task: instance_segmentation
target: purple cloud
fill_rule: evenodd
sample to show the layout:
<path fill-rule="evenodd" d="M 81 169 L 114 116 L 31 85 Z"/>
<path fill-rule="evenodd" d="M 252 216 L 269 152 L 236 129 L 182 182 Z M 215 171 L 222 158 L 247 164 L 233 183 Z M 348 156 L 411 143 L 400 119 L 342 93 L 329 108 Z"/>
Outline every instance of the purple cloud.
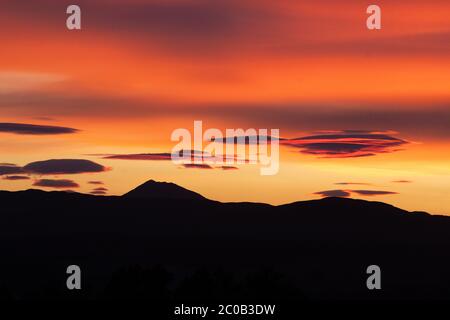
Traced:
<path fill-rule="evenodd" d="M 283 144 L 300 149 L 300 153 L 315 155 L 324 158 L 350 158 L 372 156 L 377 154 L 394 152 L 404 145 L 408 143 L 407 141 L 393 137 L 385 133 L 372 131 L 344 130 L 342 131 L 337 131 L 291 139 L 282 142 Z"/>
<path fill-rule="evenodd" d="M 343 190 L 325 190 L 327 191 L 321 191 L 313 193 L 324 197 L 349 197 L 350 195 L 351 194 L 347 191 Z"/>
<path fill-rule="evenodd" d="M 79 130 L 77 129 L 65 127 L 56 126 L 38 125 L 31 124 L 13 123 L 0 123 L 0 132 L 10 133 L 24 135 L 49 135 L 66 134 L 70 134 L 79 132 Z"/>
<path fill-rule="evenodd" d="M 95 195 L 104 195 L 108 194 L 104 191 L 94 191 L 96 190 L 92 191 L 91 190 L 90 194 Z"/>
<path fill-rule="evenodd" d="M 79 186 L 77 183 L 72 180 L 61 179 L 59 180 L 45 179 L 42 179 L 35 181 L 32 186 L 36 186 L 48 188 L 57 188 L 55 189 L 64 188 L 78 188 Z"/>
<path fill-rule="evenodd" d="M 412 181 L 408 180 L 395 180 L 391 182 L 395 183 L 412 183 Z"/>
<path fill-rule="evenodd" d="M 211 156 L 201 151 L 193 150 L 181 150 L 173 153 L 151 153 L 129 154 L 121 154 L 103 155 L 103 159 L 131 160 L 142 160 L 157 161 L 161 160 L 164 161 L 168 161 L 172 160 L 172 156 L 183 157 L 183 154 L 187 152 L 191 154 L 192 159 L 197 158 L 195 159 L 204 158 L 210 158 Z"/>
<path fill-rule="evenodd" d="M 97 185 L 102 185 L 105 184 L 101 181 L 89 181 L 88 184 Z"/>
<path fill-rule="evenodd" d="M 220 168 L 223 170 L 237 170 L 238 168 L 234 166 L 221 166 Z"/>
<path fill-rule="evenodd" d="M 16 165 L 15 164 L 3 163 L 4 164 L 0 164 L 0 176 L 4 175 L 19 174 L 24 173 L 24 172 L 23 168 Z"/>
<path fill-rule="evenodd" d="M 99 187 L 92 190 L 95 191 L 101 191 L 105 192 L 109 190 L 108 189 L 104 187 Z"/>
<path fill-rule="evenodd" d="M 183 167 L 186 168 L 205 169 L 214 169 L 210 165 L 201 163 L 200 164 L 192 163 L 186 163 L 188 164 L 183 164 Z"/>
<path fill-rule="evenodd" d="M 335 183 L 335 185 L 365 185 L 369 186 L 367 185 L 373 185 L 369 183 L 353 182 L 337 182 L 339 183 Z"/>
<path fill-rule="evenodd" d="M 30 163 L 23 167 L 23 170 L 29 173 L 43 175 L 71 174 L 90 173 L 94 173 L 103 172 L 108 170 L 108 168 L 96 163 L 89 160 L 77 159 L 53 159 L 49 160 L 34 162 Z"/>
<path fill-rule="evenodd" d="M 386 195 L 390 195 L 399 194 L 396 192 L 387 191 L 369 190 L 351 190 L 352 193 L 355 193 L 359 195 L 369 196 Z"/>
<path fill-rule="evenodd" d="M 386 195 L 390 195 L 399 194 L 396 192 L 387 191 L 371 190 L 343 190 L 339 189 L 337 190 L 328 190 L 316 192 L 313 194 L 319 195 L 323 197 L 348 197 L 352 195 L 353 194 L 355 194 L 363 196 L 373 196 Z"/>
<path fill-rule="evenodd" d="M 7 180 L 14 181 L 21 180 L 28 180 L 31 178 L 27 176 L 15 175 L 10 175 L 12 176 L 7 176 L 2 179 Z"/>

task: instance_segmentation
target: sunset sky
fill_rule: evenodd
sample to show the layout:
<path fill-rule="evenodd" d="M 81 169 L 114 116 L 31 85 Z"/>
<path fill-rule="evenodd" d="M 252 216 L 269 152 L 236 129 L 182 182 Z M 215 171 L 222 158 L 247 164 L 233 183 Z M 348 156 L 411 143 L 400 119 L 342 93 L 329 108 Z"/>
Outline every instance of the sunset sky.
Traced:
<path fill-rule="evenodd" d="M 421 210 L 437 214 L 450 214 L 450 2 L 446 0 L 372 1 L 382 8 L 382 29 L 370 31 L 366 27 L 368 1 L 230 0 L 100 0 L 76 1 L 82 12 L 82 30 L 69 31 L 66 27 L 66 9 L 72 2 L 56 0 L 25 1 L 19 0 L 0 0 L 0 190 L 38 188 L 49 190 L 72 190 L 85 193 L 120 195 L 150 179 L 173 182 L 215 200 L 226 201 L 254 201 L 278 204 L 333 195 L 387 202 L 408 210 Z M 183 166 L 174 164 L 162 155 L 170 153 L 175 143 L 170 140 L 172 131 L 178 128 L 193 130 L 193 120 L 202 120 L 204 128 L 252 128 L 279 129 L 282 139 L 279 174 L 261 177 L 258 165 L 243 164 L 231 169 Z M 51 159 L 73 159 L 56 162 Z"/>

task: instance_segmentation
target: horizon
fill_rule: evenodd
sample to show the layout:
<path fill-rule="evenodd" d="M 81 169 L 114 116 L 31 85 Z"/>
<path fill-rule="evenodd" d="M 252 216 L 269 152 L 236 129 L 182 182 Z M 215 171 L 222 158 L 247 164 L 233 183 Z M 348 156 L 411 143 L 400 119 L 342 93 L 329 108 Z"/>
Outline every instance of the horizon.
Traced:
<path fill-rule="evenodd" d="M 275 207 L 297 203 L 326 200 L 329 199 L 337 199 L 361 201 L 369 203 L 380 203 L 389 205 L 393 206 L 391 204 L 380 201 L 373 199 L 368 200 L 366 199 L 349 197 L 337 196 L 325 196 L 321 198 L 317 199 L 307 199 L 273 205 L 273 204 L 262 202 L 236 201 L 225 202 L 205 197 L 200 193 L 169 181 L 158 181 L 150 179 L 145 182 L 120 195 L 114 195 L 89 193 L 85 193 L 72 190 L 47 190 L 36 188 L 32 188 L 20 190 L 13 191 L 5 190 L 0 190 L 0 192 L 24 192 L 31 191 L 64 193 L 84 195 L 94 197 L 124 197 L 128 194 L 145 185 L 152 182 L 158 184 L 168 184 L 194 193 L 201 196 L 203 199 L 198 200 L 203 200 L 217 202 L 225 204 L 230 203 L 236 203 L 234 204 L 242 203 L 259 204 L 275 206 Z M 450 216 L 450 215 L 445 215 L 437 214 L 430 212 L 426 212 L 419 210 L 409 211 L 404 209 L 400 207 L 392 206 L 405 211 L 409 213 L 414 213 L 418 212 L 425 213 L 430 215 L 439 216 Z M 155 197 L 155 199 L 163 199 L 166 197 L 160 196 Z M 143 195 L 136 198 L 146 198 Z M 168 197 L 175 200 L 179 198 L 177 198 Z"/>

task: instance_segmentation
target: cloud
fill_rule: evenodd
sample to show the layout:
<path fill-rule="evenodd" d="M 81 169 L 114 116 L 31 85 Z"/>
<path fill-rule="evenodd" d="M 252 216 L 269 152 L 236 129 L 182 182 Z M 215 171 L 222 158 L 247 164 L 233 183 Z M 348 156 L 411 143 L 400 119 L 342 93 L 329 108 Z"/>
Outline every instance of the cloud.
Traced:
<path fill-rule="evenodd" d="M 412 181 L 408 180 L 395 180 L 391 182 L 395 183 L 412 183 Z"/>
<path fill-rule="evenodd" d="M 172 156 L 175 158 L 183 158 L 183 152 L 190 152 L 191 156 L 191 161 L 194 162 L 194 160 L 200 161 L 204 164 L 212 164 L 216 161 L 226 161 L 231 160 L 235 162 L 248 163 L 249 161 L 248 159 L 244 159 L 238 155 L 228 156 L 221 154 L 217 154 L 215 157 L 208 153 L 202 151 L 194 150 L 180 150 L 173 153 L 151 153 L 129 154 L 108 154 L 110 155 L 89 154 L 92 156 L 100 156 L 104 159 L 127 160 L 136 160 L 159 161 L 172 161 Z M 224 170 L 231 169 L 239 169 L 236 167 L 225 166 L 221 167 L 218 167 Z M 194 168 L 199 166 L 185 166 L 185 168 Z M 203 169 L 209 169 L 206 165 Z"/>
<path fill-rule="evenodd" d="M 232 166 L 225 166 L 214 167 L 207 163 L 205 163 L 209 160 L 213 160 L 213 157 L 209 154 L 202 151 L 194 150 L 180 150 L 179 152 L 175 152 L 173 155 L 182 157 L 183 153 L 187 151 L 191 153 L 191 161 L 198 160 L 202 160 L 202 163 L 186 163 L 182 164 L 182 167 L 188 169 L 213 169 L 232 170 L 236 170 L 239 168 Z M 159 161 L 172 161 L 172 154 L 170 153 L 142 153 L 140 154 L 124 154 L 106 155 L 102 155 L 103 159 L 130 160 L 136 160 Z M 217 156 L 222 159 L 227 159 L 227 157 L 221 157 Z M 236 156 L 232 158 L 236 161 Z"/>
<path fill-rule="evenodd" d="M 36 125 L 32 124 L 12 123 L 0 123 L 0 132 L 10 133 L 24 135 L 48 135 L 67 134 L 76 133 L 80 131 L 77 129 L 65 127 L 56 126 Z"/>
<path fill-rule="evenodd" d="M 95 195 L 105 195 L 108 193 L 104 191 L 94 191 L 96 190 L 92 191 L 91 190 L 90 194 Z"/>
<path fill-rule="evenodd" d="M 94 189 L 90 192 L 90 194 L 97 195 L 106 195 L 108 190 L 107 188 L 103 187 L 99 187 Z"/>
<path fill-rule="evenodd" d="M 334 184 L 337 185 L 373 185 L 369 183 L 353 182 L 338 182 Z"/>
<path fill-rule="evenodd" d="M 105 184 L 101 181 L 88 181 L 88 184 L 97 185 L 102 185 Z"/>
<path fill-rule="evenodd" d="M 14 181 L 21 180 L 28 180 L 31 178 L 27 176 L 14 175 L 10 175 L 12 176 L 7 176 L 2 179 L 7 180 Z"/>
<path fill-rule="evenodd" d="M 92 190 L 95 191 L 104 191 L 104 192 L 108 191 L 108 189 L 104 187 L 99 187 Z"/>
<path fill-rule="evenodd" d="M 109 169 L 90 160 L 76 159 L 54 159 L 50 160 L 40 161 L 30 163 L 23 167 L 23 170 L 29 173 L 43 175 L 71 174 L 90 173 L 94 173 L 107 171 Z"/>
<path fill-rule="evenodd" d="M 223 170 L 238 170 L 238 168 L 234 166 L 221 166 L 220 168 Z"/>
<path fill-rule="evenodd" d="M 203 169 L 212 169 L 214 168 L 207 164 L 200 164 L 190 163 L 186 163 L 188 164 L 183 164 L 183 167 L 186 168 Z"/>
<path fill-rule="evenodd" d="M 323 191 L 315 192 L 314 194 L 323 196 L 324 197 L 349 197 L 350 195 L 351 194 L 347 191 L 343 190 L 325 190 L 327 191 Z"/>
<path fill-rule="evenodd" d="M 32 186 L 36 186 L 48 188 L 57 188 L 55 189 L 64 188 L 78 188 L 79 186 L 77 183 L 72 180 L 61 179 L 59 180 L 45 179 L 42 179 L 35 181 Z"/>
<path fill-rule="evenodd" d="M 115 38 L 129 40 L 141 45 L 141 50 L 145 50 L 149 43 L 155 48 L 163 47 L 169 53 L 181 55 L 195 53 L 199 56 L 207 57 L 212 52 L 244 51 L 248 47 L 264 51 L 271 55 L 288 56 L 323 56 L 338 55 L 367 57 L 411 54 L 447 56 L 450 49 L 448 31 L 442 28 L 441 19 L 437 18 L 432 21 L 422 21 L 423 26 L 418 33 L 417 28 L 411 28 L 411 34 L 392 37 L 389 33 L 364 37 L 364 29 L 349 29 L 359 22 L 357 15 L 349 15 L 348 12 L 357 12 L 361 7 L 361 1 L 348 1 L 344 4 L 336 1 L 325 0 L 294 7 L 288 3 L 280 3 L 272 1 L 205 0 L 187 1 L 128 1 L 126 7 L 119 1 L 107 1 L 107 6 L 103 0 L 77 1 L 83 9 L 93 13 L 84 18 L 93 31 L 111 37 L 112 31 Z M 42 17 L 36 27 L 56 27 L 60 21 L 59 11 L 65 8 L 55 0 L 39 0 L 39 6 L 20 1 L 11 1 L 3 14 L 22 20 L 31 20 L 37 16 Z M 436 1 L 429 1 L 429 5 L 420 4 L 420 9 L 415 3 L 408 9 L 413 12 L 419 10 L 431 16 L 430 7 L 433 11 L 449 9 L 440 1 L 438 10 Z M 401 12 L 394 4 L 390 22 L 395 24 L 404 21 L 395 12 Z M 307 32 L 289 33 L 289 30 L 306 30 Z M 443 30 L 440 32 L 423 32 L 423 30 Z"/>
<path fill-rule="evenodd" d="M 339 189 L 335 190 L 328 190 L 316 192 L 313 194 L 319 195 L 323 197 L 348 197 L 352 195 L 352 194 L 356 194 L 362 196 L 369 196 L 390 195 L 397 194 L 399 193 L 389 191 L 369 190 L 344 190 Z"/>
<path fill-rule="evenodd" d="M 434 139 L 450 139 L 450 127 L 447 120 L 450 116 L 450 101 L 422 102 L 411 102 L 394 105 L 388 102 L 368 103 L 357 103 L 348 102 L 344 107 L 340 102 L 330 103 L 316 103 L 306 104 L 301 102 L 281 103 L 180 103 L 165 99 L 140 99 L 133 97 L 117 97 L 109 95 L 95 95 L 88 93 L 74 95 L 67 93 L 47 91 L 43 92 L 24 92 L 12 94 L 0 94 L 0 110 L 19 116 L 39 116 L 43 114 L 54 117 L 62 116 L 67 117 L 85 116 L 95 118 L 118 118 L 122 119 L 134 117 L 138 114 L 142 116 L 169 116 L 175 113 L 180 116 L 194 118 L 206 118 L 213 117 L 242 124 L 251 123 L 253 128 L 279 128 L 284 131 L 289 130 L 315 131 L 325 128 L 335 129 L 350 128 L 375 128 L 386 131 L 394 129 L 408 135 L 417 135 L 417 127 L 421 127 L 420 137 L 430 137 Z"/>
<path fill-rule="evenodd" d="M 183 153 L 187 151 L 191 153 L 191 161 L 197 160 L 201 160 L 203 163 L 189 163 L 183 164 L 183 167 L 186 168 L 209 169 L 220 168 L 224 170 L 229 170 L 238 169 L 237 167 L 231 166 L 212 167 L 211 165 L 207 163 L 209 160 L 214 161 L 215 157 L 211 156 L 211 154 L 202 151 L 192 150 L 182 150 L 173 153 L 173 156 L 178 157 L 182 157 Z M 142 153 L 140 154 L 125 154 L 105 155 L 101 155 L 103 159 L 130 160 L 136 160 L 159 161 L 172 161 L 172 153 Z M 231 158 L 221 155 L 217 155 L 217 159 L 226 160 Z M 230 157 L 235 161 L 237 160 L 237 156 Z M 243 162 L 248 162 L 248 160 L 244 158 Z"/>
<path fill-rule="evenodd" d="M 214 141 L 218 143 L 233 144 L 243 144 L 248 145 L 253 144 L 265 144 L 269 143 L 269 144 L 273 141 L 283 141 L 287 139 L 273 136 L 261 135 L 244 135 L 242 136 L 228 136 L 221 138 L 212 139 L 209 141 Z"/>
<path fill-rule="evenodd" d="M 369 196 L 386 195 L 390 195 L 399 194 L 396 192 L 387 191 L 369 190 L 351 190 L 352 193 L 355 193 L 359 195 Z"/>
<path fill-rule="evenodd" d="M 154 161 L 161 160 L 171 160 L 171 154 L 169 153 L 143 153 L 141 154 L 126 154 L 108 155 L 103 157 L 103 159 L 107 159 L 126 160 L 150 160 Z"/>
<path fill-rule="evenodd" d="M 180 156 L 181 158 L 185 152 L 189 152 L 191 155 L 191 159 L 198 158 L 196 159 L 205 158 L 210 158 L 211 156 L 201 151 L 193 150 L 181 150 L 173 153 L 151 153 L 129 154 L 123 154 L 103 155 L 103 159 L 129 160 L 141 160 L 158 161 L 162 160 L 163 161 L 168 161 L 172 160 L 172 156 L 176 157 Z"/>
<path fill-rule="evenodd" d="M 38 116 L 33 118 L 36 120 L 47 121 L 55 121 L 55 119 L 50 117 L 40 116 Z"/>
<path fill-rule="evenodd" d="M 344 128 L 376 128 L 385 132 L 394 129 L 408 135 L 417 135 L 417 128 L 421 128 L 420 137 L 430 137 L 434 139 L 450 139 L 450 127 L 447 120 L 450 116 L 450 99 L 449 101 L 423 102 L 414 102 L 402 103 L 395 105 L 387 102 L 369 103 L 361 103 L 357 104 L 349 102 L 344 106 L 340 103 L 313 103 L 309 104 L 301 103 L 241 103 L 229 104 L 211 103 L 209 108 L 196 109 L 190 108 L 196 117 L 218 117 L 234 121 L 244 121 L 252 123 L 252 127 L 261 128 L 280 128 L 284 130 L 299 130 L 312 132 L 326 128 L 333 129 L 338 131 Z M 184 112 L 177 109 L 177 112 Z"/>
<path fill-rule="evenodd" d="M 300 149 L 300 153 L 315 155 L 324 158 L 350 158 L 372 156 L 377 154 L 394 152 L 404 145 L 408 144 L 408 142 L 380 132 L 372 131 L 343 130 L 331 133 L 320 134 L 291 139 L 283 142 L 283 144 Z"/>
<path fill-rule="evenodd" d="M 280 23 L 289 17 L 293 21 L 296 17 L 282 13 L 282 7 L 275 10 L 273 6 L 266 6 L 259 2 L 255 4 L 234 0 L 160 1 L 128 1 L 126 7 L 119 1 L 108 1 L 106 6 L 103 0 L 78 1 L 82 9 L 94 14 L 84 16 L 83 21 L 90 27 L 95 36 L 113 38 L 130 43 L 142 52 L 160 50 L 167 54 L 190 55 L 208 57 L 208 53 L 223 54 L 227 52 L 234 52 L 238 47 L 246 44 L 251 39 L 263 37 L 281 37 L 283 33 L 273 35 L 273 31 L 280 28 Z M 50 28 L 59 24 L 60 20 L 59 10 L 65 10 L 64 6 L 57 1 L 47 0 L 40 0 L 38 5 L 23 4 L 18 1 L 12 1 L 5 12 L 0 12 L 0 17 L 6 14 L 21 19 L 33 19 L 38 15 L 41 19 L 36 27 Z"/>
<path fill-rule="evenodd" d="M 4 175 L 19 174 L 24 173 L 24 172 L 23 168 L 18 166 L 14 164 L 5 163 L 1 163 L 3 164 L 0 164 L 0 176 Z"/>

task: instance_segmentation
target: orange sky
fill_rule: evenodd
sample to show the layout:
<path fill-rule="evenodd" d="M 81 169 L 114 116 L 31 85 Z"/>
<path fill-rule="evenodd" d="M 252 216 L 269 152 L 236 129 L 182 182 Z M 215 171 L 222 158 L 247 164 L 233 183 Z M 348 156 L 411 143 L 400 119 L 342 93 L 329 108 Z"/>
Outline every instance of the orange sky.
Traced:
<path fill-rule="evenodd" d="M 55 0 L 37 1 L 0 1 L 0 12 L 0 122 L 68 127 L 79 129 L 76 133 L 60 135 L 35 135 L 0 132 L 0 163 L 12 163 L 21 166 L 34 161 L 53 159 L 88 159 L 112 169 L 103 173 L 47 176 L 51 179 L 71 179 L 79 184 L 78 192 L 90 192 L 93 188 L 87 181 L 102 180 L 109 194 L 120 194 L 148 179 L 172 181 L 215 199 L 227 201 L 256 201 L 278 203 L 317 198 L 320 191 L 369 189 L 396 193 L 369 197 L 358 193 L 351 196 L 384 201 L 411 210 L 426 210 L 433 213 L 450 214 L 450 151 L 450 90 L 450 3 L 446 1 L 376 1 L 382 10 L 382 30 L 368 31 L 365 25 L 367 2 L 355 0 L 341 1 L 182 0 L 78 1 L 82 11 L 82 31 L 68 31 L 65 26 L 66 4 Z M 388 136 L 406 142 L 398 147 L 362 157 L 321 157 L 311 152 L 312 148 L 282 146 L 280 172 L 272 177 L 260 176 L 257 166 L 243 165 L 236 170 L 182 168 L 167 161 L 110 160 L 94 154 L 124 154 L 169 152 L 174 144 L 169 137 L 175 128 L 192 128 L 194 120 L 203 120 L 205 127 L 230 128 L 277 128 L 284 138 L 305 137 L 324 130 L 388 132 Z M 32 175 L 30 180 L 0 180 L 0 189 L 17 190 L 31 187 L 41 177 Z M 338 182 L 356 182 L 364 184 L 343 185 Z M 326 140 L 335 147 L 336 140 Z"/>

